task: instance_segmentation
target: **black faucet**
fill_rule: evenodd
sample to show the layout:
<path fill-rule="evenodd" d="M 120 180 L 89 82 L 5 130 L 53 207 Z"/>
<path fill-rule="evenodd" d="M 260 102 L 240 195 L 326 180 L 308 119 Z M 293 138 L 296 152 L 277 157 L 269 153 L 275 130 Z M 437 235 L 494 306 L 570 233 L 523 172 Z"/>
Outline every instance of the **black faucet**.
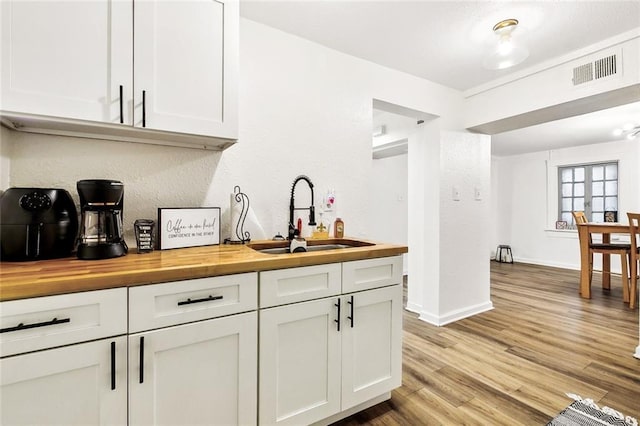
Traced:
<path fill-rule="evenodd" d="M 314 186 L 308 176 L 301 175 L 296 177 L 293 183 L 291 191 L 290 203 L 289 210 L 289 216 L 288 239 L 291 240 L 295 238 L 298 232 L 296 228 L 293 223 L 294 219 L 294 210 L 306 210 L 307 208 L 295 208 L 294 197 L 295 190 L 297 183 L 301 180 L 306 181 L 310 189 L 311 193 L 311 205 L 312 206 L 308 207 L 309 213 L 309 226 L 316 226 L 315 217 L 314 194 L 313 188 Z"/>

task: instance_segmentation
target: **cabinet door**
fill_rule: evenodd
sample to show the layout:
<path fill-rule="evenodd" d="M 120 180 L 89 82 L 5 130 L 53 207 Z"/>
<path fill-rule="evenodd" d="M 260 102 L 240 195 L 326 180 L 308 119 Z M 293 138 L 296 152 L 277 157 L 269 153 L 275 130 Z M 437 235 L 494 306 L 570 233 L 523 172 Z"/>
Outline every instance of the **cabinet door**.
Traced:
<path fill-rule="evenodd" d="M 248 425 L 257 423 L 257 312 L 242 314 L 177 326 L 129 336 L 129 419 L 131 425 L 149 425 L 153 424 L 172 425 Z"/>
<path fill-rule="evenodd" d="M 207 0 L 160 1 L 137 0 L 135 6 L 135 33 L 134 37 L 135 67 L 134 79 L 135 91 L 135 125 L 152 129 L 236 139 L 237 135 L 238 14 L 237 1 Z"/>
<path fill-rule="evenodd" d="M 397 285 L 379 289 L 366 291 L 344 296 L 343 332 L 342 385 L 342 410 L 346 409 L 388 392 L 401 385 L 402 353 L 402 286 Z"/>
<path fill-rule="evenodd" d="M 120 103 L 123 103 L 123 122 L 132 124 L 131 112 L 133 46 L 132 41 L 133 21 L 132 2 L 119 0 L 63 1 L 1 1 L 0 11 L 2 54 L 1 101 L 0 110 L 114 123 L 120 123 Z M 119 96 L 122 85 L 123 99 Z"/>
<path fill-rule="evenodd" d="M 1 425 L 126 425 L 127 395 L 126 337 L 102 340 L 5 358 L 0 361 L 1 378 L 0 399 Z"/>
<path fill-rule="evenodd" d="M 281 424 L 286 425 L 309 424 L 327 417 L 340 411 L 340 333 L 337 329 L 338 310 L 336 306 L 340 297 L 323 299 L 261 310 L 260 315 L 260 360 L 259 423 L 263 425 Z"/>

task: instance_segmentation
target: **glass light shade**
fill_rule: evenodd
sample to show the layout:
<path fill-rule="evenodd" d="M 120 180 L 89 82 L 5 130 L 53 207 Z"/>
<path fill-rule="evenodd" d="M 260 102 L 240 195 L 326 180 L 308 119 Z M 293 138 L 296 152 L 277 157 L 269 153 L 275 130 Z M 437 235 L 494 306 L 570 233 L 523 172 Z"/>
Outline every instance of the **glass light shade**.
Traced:
<path fill-rule="evenodd" d="M 525 47 L 515 43 L 513 39 L 506 40 L 508 41 L 501 40 L 496 47 L 486 54 L 483 63 L 484 67 L 491 70 L 505 69 L 521 63 L 529 56 L 529 51 Z"/>
<path fill-rule="evenodd" d="M 485 54 L 483 62 L 484 67 L 491 70 L 505 69 L 519 64 L 525 60 L 529 55 L 528 49 L 519 43 L 514 37 L 514 32 L 519 24 L 517 19 L 510 18 L 499 22 L 492 28 L 497 39 L 497 43 Z"/>

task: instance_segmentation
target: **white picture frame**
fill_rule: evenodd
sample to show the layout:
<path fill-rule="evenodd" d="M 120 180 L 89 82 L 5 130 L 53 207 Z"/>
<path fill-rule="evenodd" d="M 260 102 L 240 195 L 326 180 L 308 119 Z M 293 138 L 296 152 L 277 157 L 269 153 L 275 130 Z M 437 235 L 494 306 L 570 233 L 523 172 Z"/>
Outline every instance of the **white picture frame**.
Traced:
<path fill-rule="evenodd" d="M 160 250 L 201 246 L 216 245 L 220 244 L 220 207 L 201 207 L 197 208 L 158 208 L 158 244 Z"/>

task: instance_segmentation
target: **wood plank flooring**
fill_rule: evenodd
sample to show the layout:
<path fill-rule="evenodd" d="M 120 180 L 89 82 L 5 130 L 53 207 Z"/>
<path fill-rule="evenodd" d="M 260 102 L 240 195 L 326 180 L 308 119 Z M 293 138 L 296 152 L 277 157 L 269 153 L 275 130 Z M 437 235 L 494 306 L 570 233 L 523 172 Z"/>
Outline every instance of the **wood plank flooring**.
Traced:
<path fill-rule="evenodd" d="M 491 298 L 494 310 L 442 327 L 435 327 L 419 320 L 415 314 L 405 311 L 403 326 L 403 386 L 392 393 L 392 399 L 334 424 L 342 426 L 361 425 L 544 425 L 572 401 L 564 393 L 574 393 L 640 419 L 640 360 L 632 356 L 639 343 L 639 309 L 631 310 L 623 302 L 619 277 L 613 277 L 611 292 L 602 292 L 600 277 L 595 273 L 591 300 L 581 299 L 578 294 L 579 271 L 524 264 L 508 264 L 491 262 Z"/>

